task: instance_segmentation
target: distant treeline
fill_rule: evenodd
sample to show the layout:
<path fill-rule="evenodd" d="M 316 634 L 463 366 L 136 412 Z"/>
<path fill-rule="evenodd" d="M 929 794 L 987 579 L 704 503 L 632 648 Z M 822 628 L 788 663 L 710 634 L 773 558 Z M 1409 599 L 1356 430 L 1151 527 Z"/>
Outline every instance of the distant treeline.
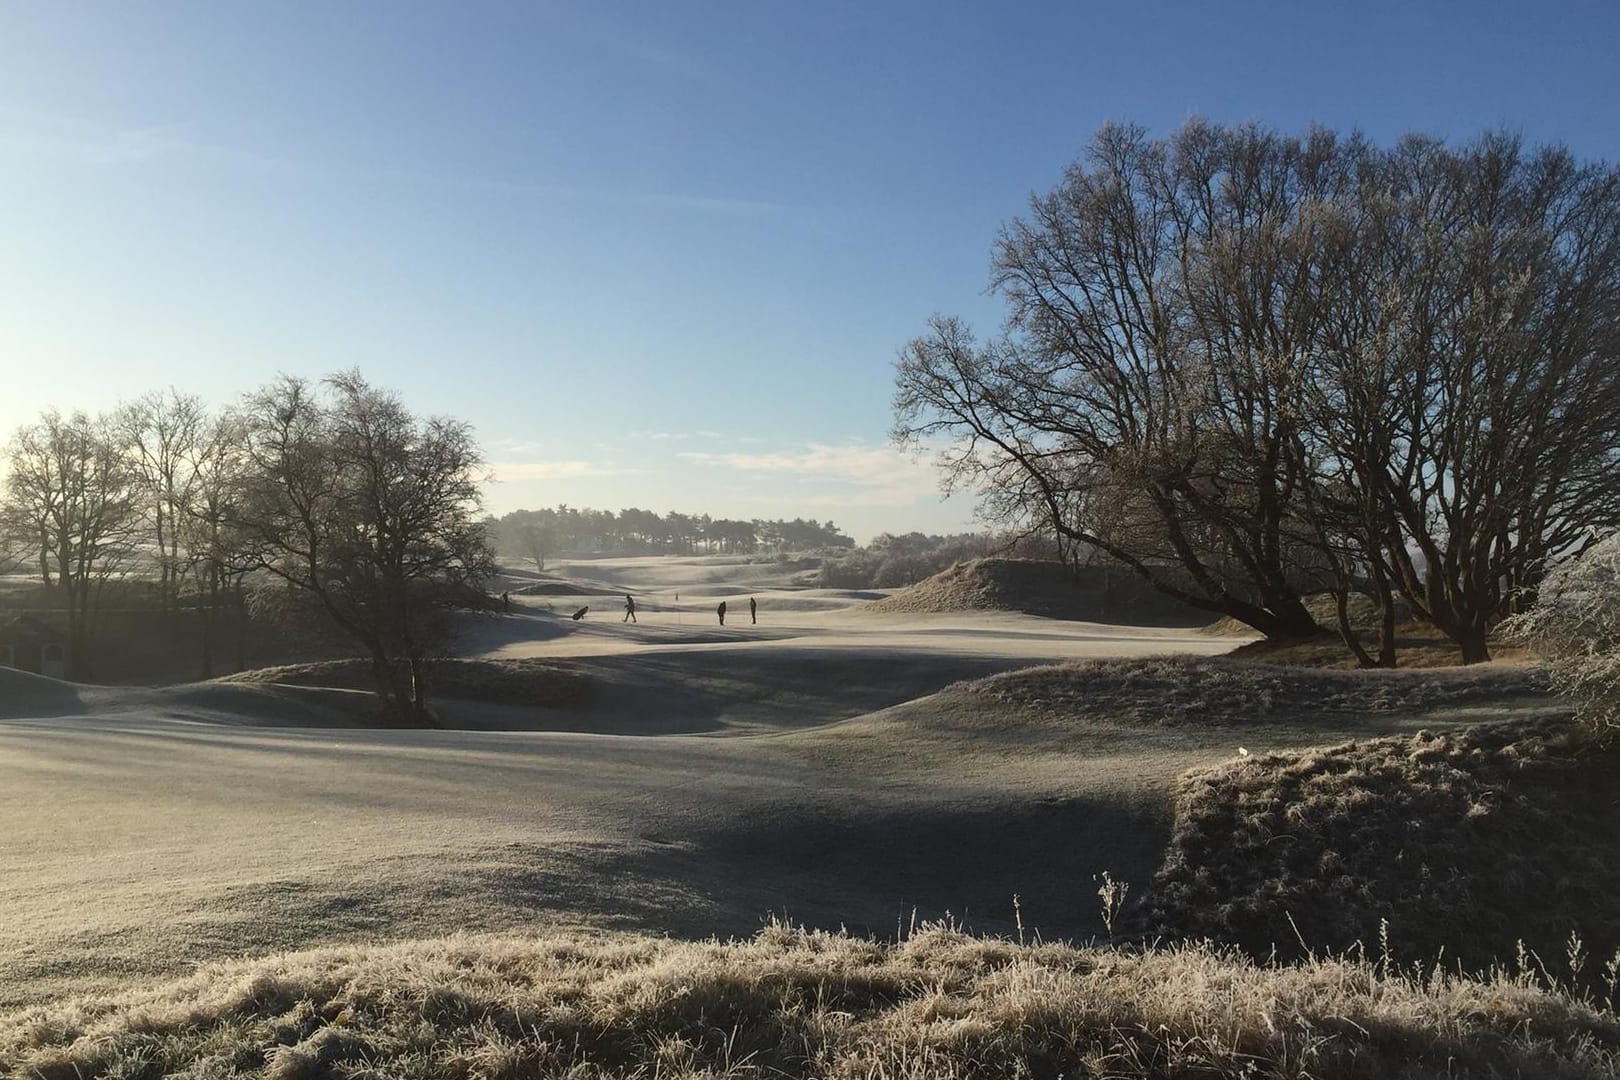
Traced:
<path fill-rule="evenodd" d="M 799 518 L 784 520 L 714 518 L 707 514 L 659 513 L 631 507 L 616 512 L 560 505 L 554 508 L 517 510 L 484 522 L 494 547 L 504 555 L 529 561 L 542 571 L 548 558 L 564 554 L 741 554 L 854 548 L 854 539 L 842 533 L 834 522 Z"/>

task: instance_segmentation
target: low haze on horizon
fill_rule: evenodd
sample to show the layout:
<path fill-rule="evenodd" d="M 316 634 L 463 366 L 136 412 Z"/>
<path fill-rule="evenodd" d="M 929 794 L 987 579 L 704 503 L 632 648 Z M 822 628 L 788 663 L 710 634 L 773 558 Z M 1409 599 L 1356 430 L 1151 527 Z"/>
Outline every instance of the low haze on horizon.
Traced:
<path fill-rule="evenodd" d="M 1387 142 L 1412 129 L 1461 140 L 1503 125 L 1535 142 L 1564 141 L 1582 158 L 1618 159 L 1620 6 L 1608 3 L 1286 5 L 1279 3 L 932 5 L 259 4 L 27 3 L 0 7 L 0 225 L 9 246 L 0 274 L 0 349 L 12 377 L 0 402 L 0 439 L 50 406 L 95 411 L 169 384 L 219 405 L 283 372 L 315 376 L 354 365 L 418 409 L 473 423 L 500 480 L 488 490 L 492 512 L 557 504 L 834 520 L 863 542 L 879 531 L 955 531 L 972 526 L 970 499 L 939 500 L 934 470 L 887 446 L 893 357 L 935 311 L 958 314 L 988 334 L 1002 314 L 985 289 L 992 239 L 1032 191 L 1050 188 L 1102 122 L 1132 121 L 1162 136 L 1191 115 L 1297 131 L 1314 122 Z"/>

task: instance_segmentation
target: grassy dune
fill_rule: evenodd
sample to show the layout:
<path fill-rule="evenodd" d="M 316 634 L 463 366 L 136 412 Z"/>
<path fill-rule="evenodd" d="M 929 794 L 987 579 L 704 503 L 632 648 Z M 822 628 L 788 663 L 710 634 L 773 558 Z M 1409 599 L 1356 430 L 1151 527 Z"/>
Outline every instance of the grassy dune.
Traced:
<path fill-rule="evenodd" d="M 868 605 L 869 612 L 918 614 L 983 611 L 1020 612 L 1057 619 L 1095 621 L 1158 626 L 1198 626 L 1208 617 L 1152 589 L 1131 573 L 1088 568 L 1077 573 L 1056 562 L 990 557 L 960 563 Z"/>
<path fill-rule="evenodd" d="M 976 939 L 944 927 L 923 928 L 894 945 L 772 924 L 749 942 L 682 942 L 631 935 L 451 939 L 375 948 L 336 948 L 203 968 L 190 979 L 109 999 L 85 999 L 0 1017 L 0 1073 L 51 1080 L 89 1076 L 478 1078 L 739 1077 L 889 1078 L 1058 1076 L 1391 1078 L 1443 1076 L 1609 1077 L 1620 1063 L 1620 1024 L 1612 1012 L 1525 977 L 1473 980 L 1446 975 L 1382 973 L 1367 963 L 1333 960 L 1270 969 L 1201 946 L 1142 952 Z"/>
<path fill-rule="evenodd" d="M 1169 852 L 1140 917 L 1148 932 L 1220 939 L 1264 954 L 1275 946 L 1285 955 L 1316 949 L 1343 950 L 1363 941 L 1407 958 L 1458 962 L 1475 968 L 1520 954 L 1520 963 L 1554 971 L 1563 978 L 1611 985 L 1620 971 L 1620 868 L 1614 857 L 1620 814 L 1614 793 L 1620 749 L 1566 722 L 1542 720 L 1359 741 L 1323 749 L 1251 758 L 1192 773 L 1181 783 Z"/>

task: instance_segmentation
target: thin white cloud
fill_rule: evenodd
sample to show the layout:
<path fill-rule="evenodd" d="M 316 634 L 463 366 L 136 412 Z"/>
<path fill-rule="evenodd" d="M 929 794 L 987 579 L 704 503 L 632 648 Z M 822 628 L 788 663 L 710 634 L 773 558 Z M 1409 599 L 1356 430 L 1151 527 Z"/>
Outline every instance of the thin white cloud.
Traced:
<path fill-rule="evenodd" d="M 792 485 L 791 499 L 808 506 L 872 506 L 909 504 L 939 496 L 940 473 L 932 463 L 890 446 L 812 443 L 793 450 L 752 453 L 681 452 L 678 457 L 695 465 L 731 469 L 760 479 L 774 479 Z M 752 502 L 764 496 L 750 496 Z"/>
<path fill-rule="evenodd" d="M 595 40 L 643 64 L 690 81 L 713 85 L 721 83 L 715 72 L 686 54 L 657 47 L 641 41 L 634 40 L 625 35 L 607 34 L 592 34 Z"/>
<path fill-rule="evenodd" d="M 66 118 L 0 109 L 0 154 L 32 159 L 63 160 L 98 168 L 135 165 L 167 159 L 240 168 L 291 178 L 331 179 L 358 184 L 385 183 L 623 207 L 640 208 L 736 218 L 764 218 L 791 211 L 791 206 L 766 200 L 673 191 L 647 191 L 554 184 L 531 178 L 444 174 L 394 168 L 386 165 L 315 162 L 278 156 L 206 141 L 177 126 L 153 126 L 114 130 Z"/>
<path fill-rule="evenodd" d="M 579 9 L 570 17 L 557 19 L 560 32 L 572 37 L 587 48 L 594 46 L 611 53 L 616 53 L 638 66 L 649 68 L 679 79 L 714 86 L 730 85 L 717 70 L 689 53 L 656 45 L 638 33 L 633 24 L 615 26 L 604 23 L 595 18 L 581 17 L 581 13 L 590 9 Z M 597 10 L 593 15 L 600 16 L 602 12 Z"/>
<path fill-rule="evenodd" d="M 787 205 L 769 201 L 674 192 L 657 192 L 561 185 L 526 180 L 494 177 L 476 177 L 368 169 L 342 171 L 367 178 L 445 187 L 474 192 L 489 192 L 619 206 L 685 211 L 733 217 L 754 218 L 776 215 L 791 209 Z"/>
<path fill-rule="evenodd" d="M 735 443 L 756 444 L 766 441 L 758 437 L 729 435 L 711 430 L 702 429 L 694 431 L 631 431 L 624 437 L 630 440 L 666 442 L 698 440 L 712 441 L 725 439 Z"/>
<path fill-rule="evenodd" d="M 538 457 L 546 451 L 546 444 L 536 440 L 510 439 L 501 439 L 486 444 L 486 447 L 505 460 L 525 460 Z"/>
<path fill-rule="evenodd" d="M 125 168 L 172 160 L 245 169 L 258 173 L 294 177 L 311 175 L 314 168 L 291 160 L 198 140 L 182 125 L 157 125 L 113 130 L 66 118 L 8 111 L 0 114 L 0 153 L 32 160 L 66 161 L 94 168 Z"/>
<path fill-rule="evenodd" d="M 161 128 L 148 128 L 119 131 L 105 145 L 89 149 L 91 159 L 100 164 L 114 164 L 150 160 L 181 144 L 172 130 Z"/>
<path fill-rule="evenodd" d="M 0 132 L 0 149 L 23 155 L 64 158 L 95 166 L 122 165 L 149 161 L 168 153 L 188 149 L 191 145 L 171 128 L 153 127 L 101 132 L 82 132 L 29 130 Z"/>
<path fill-rule="evenodd" d="M 491 463 L 492 478 L 495 482 L 521 480 L 554 480 L 623 475 L 628 475 L 639 471 L 603 463 L 583 460 L 566 460 L 562 461 L 504 461 Z"/>

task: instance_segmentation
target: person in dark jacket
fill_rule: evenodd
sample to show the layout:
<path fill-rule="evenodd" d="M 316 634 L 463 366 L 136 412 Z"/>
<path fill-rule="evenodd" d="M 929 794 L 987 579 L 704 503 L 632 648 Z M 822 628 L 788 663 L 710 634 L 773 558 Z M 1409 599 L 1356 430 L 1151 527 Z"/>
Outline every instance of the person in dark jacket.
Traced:
<path fill-rule="evenodd" d="M 727 605 L 725 601 L 721 601 L 716 608 L 720 626 L 724 626 L 726 613 L 727 609 Z"/>
<path fill-rule="evenodd" d="M 749 607 L 751 619 L 751 624 L 757 624 L 757 602 L 754 597 L 750 597 L 749 602 Z"/>
<path fill-rule="evenodd" d="M 636 608 L 633 596 L 626 594 L 625 601 L 625 615 L 624 622 L 638 622 L 636 615 Z"/>

